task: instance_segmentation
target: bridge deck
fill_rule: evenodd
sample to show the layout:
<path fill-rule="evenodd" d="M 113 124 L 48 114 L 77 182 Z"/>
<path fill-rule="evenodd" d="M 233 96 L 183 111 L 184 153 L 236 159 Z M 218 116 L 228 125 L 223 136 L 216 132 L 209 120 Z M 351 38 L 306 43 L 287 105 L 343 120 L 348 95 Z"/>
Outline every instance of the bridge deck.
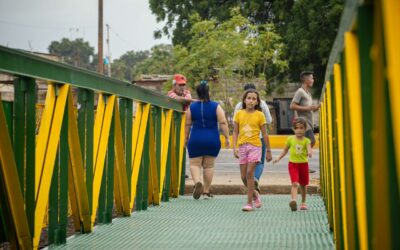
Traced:
<path fill-rule="evenodd" d="M 93 233 L 85 235 L 77 235 L 67 240 L 67 244 L 51 249 L 231 249 L 334 249 L 332 235 L 329 231 L 326 211 L 321 197 L 317 195 L 308 195 L 309 211 L 303 211 L 291 212 L 288 206 L 290 195 L 262 195 L 263 207 L 253 212 L 242 212 L 241 208 L 245 201 L 245 195 L 218 195 L 210 200 L 195 200 L 190 196 L 185 196 L 163 203 L 157 207 L 150 207 L 147 211 L 135 212 L 128 218 L 117 218 L 110 224 L 97 226 Z"/>

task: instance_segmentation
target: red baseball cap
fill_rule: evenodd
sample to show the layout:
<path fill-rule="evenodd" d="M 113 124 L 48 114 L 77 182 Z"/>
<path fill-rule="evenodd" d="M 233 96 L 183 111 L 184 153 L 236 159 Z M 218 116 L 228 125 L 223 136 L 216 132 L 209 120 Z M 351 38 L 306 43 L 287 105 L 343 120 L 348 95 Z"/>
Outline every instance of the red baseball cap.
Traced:
<path fill-rule="evenodd" d="M 184 75 L 180 74 L 175 74 L 173 78 L 173 83 L 176 84 L 186 84 L 186 77 Z"/>

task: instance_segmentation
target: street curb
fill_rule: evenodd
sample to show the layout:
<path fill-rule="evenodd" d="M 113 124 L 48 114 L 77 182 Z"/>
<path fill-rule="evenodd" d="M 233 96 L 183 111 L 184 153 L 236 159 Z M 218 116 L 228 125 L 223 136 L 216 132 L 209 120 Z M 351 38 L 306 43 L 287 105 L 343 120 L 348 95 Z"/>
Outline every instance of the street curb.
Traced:
<path fill-rule="evenodd" d="M 211 188 L 211 193 L 214 194 L 246 194 L 246 190 L 244 186 L 242 185 L 212 185 Z M 261 185 L 260 187 L 261 191 L 261 194 L 290 194 L 291 190 L 291 185 Z M 319 186 L 313 185 L 309 185 L 311 186 L 307 186 L 307 194 L 320 194 L 320 190 Z M 193 190 L 193 185 L 185 185 L 185 194 L 192 194 Z"/>

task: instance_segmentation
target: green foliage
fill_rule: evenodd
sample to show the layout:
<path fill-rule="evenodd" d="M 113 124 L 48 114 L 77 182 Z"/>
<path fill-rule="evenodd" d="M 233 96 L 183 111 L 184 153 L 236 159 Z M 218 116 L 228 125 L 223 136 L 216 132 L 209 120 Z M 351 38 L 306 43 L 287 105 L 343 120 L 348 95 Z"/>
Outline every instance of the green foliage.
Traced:
<path fill-rule="evenodd" d="M 258 77 L 265 75 L 259 73 L 256 66 L 261 65 L 265 68 L 270 65 L 275 65 L 276 68 L 281 71 L 287 67 L 287 63 L 281 57 L 284 46 L 279 35 L 275 33 L 273 24 L 268 24 L 257 26 L 252 24 L 244 17 L 239 12 L 238 8 L 231 9 L 231 18 L 224 22 L 219 23 L 214 19 L 206 20 L 202 20 L 198 14 L 193 14 L 190 19 L 192 26 L 190 33 L 191 37 L 187 47 L 176 45 L 174 51 L 175 70 L 186 75 L 192 88 L 202 79 L 206 79 L 210 81 L 210 88 L 213 95 L 213 99 L 220 101 L 227 112 L 228 116 L 232 115 L 233 108 L 242 92 L 242 83 L 250 81 L 259 81 Z"/>
<path fill-rule="evenodd" d="M 215 25 L 219 25 L 230 18 L 229 10 L 234 6 L 247 19 L 250 24 L 256 25 L 259 30 L 267 23 L 273 23 L 277 33 L 282 38 L 286 48 L 278 49 L 281 57 L 287 59 L 289 65 L 282 74 L 281 64 L 272 64 L 262 61 L 256 66 L 255 73 L 265 75 L 267 82 L 274 82 L 266 87 L 266 91 L 270 94 L 275 86 L 279 87 L 283 82 L 292 81 L 298 81 L 300 72 L 304 70 L 313 70 L 315 74 L 316 95 L 318 95 L 323 82 L 327 62 L 338 28 L 341 13 L 343 9 L 344 0 L 250 0 L 246 1 L 236 0 L 223 1 L 215 0 L 199 0 L 195 1 L 175 0 L 149 0 L 151 10 L 156 16 L 158 21 L 165 21 L 166 23 L 163 29 L 155 32 L 156 36 L 166 35 L 172 37 L 173 44 L 189 47 L 194 35 L 191 31 L 198 19 L 209 20 Z M 198 18 L 190 18 L 196 13 Z"/>
<path fill-rule="evenodd" d="M 150 57 L 150 52 L 148 51 L 139 51 L 137 52 L 133 51 L 129 51 L 124 54 L 118 59 L 114 60 L 112 64 L 111 65 L 111 73 L 113 77 L 123 80 L 132 81 L 134 78 L 134 70 L 137 65 Z"/>
<path fill-rule="evenodd" d="M 91 47 L 88 42 L 86 42 L 81 38 L 76 39 L 72 41 L 67 38 L 63 38 L 60 42 L 56 41 L 51 42 L 48 48 L 49 53 L 57 55 L 62 57 L 64 62 L 71 64 L 75 66 L 84 68 L 88 69 L 92 69 L 91 64 L 91 60 L 94 55 L 94 47 Z"/>
<path fill-rule="evenodd" d="M 160 45 L 156 45 L 151 48 L 150 56 L 144 60 L 137 64 L 137 65 L 134 69 L 134 76 L 138 76 L 142 74 L 164 74 L 169 75 L 174 73 L 173 52 L 173 45 L 168 45 L 162 44 Z"/>

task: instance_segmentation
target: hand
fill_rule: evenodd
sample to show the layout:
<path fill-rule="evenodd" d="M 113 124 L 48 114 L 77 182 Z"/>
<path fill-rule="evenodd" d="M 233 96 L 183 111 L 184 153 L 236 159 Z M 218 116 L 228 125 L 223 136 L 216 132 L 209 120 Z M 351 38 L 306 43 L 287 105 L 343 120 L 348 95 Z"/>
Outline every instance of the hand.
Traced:
<path fill-rule="evenodd" d="M 228 149 L 230 148 L 230 143 L 229 138 L 225 140 L 225 144 L 227 150 Z"/>
<path fill-rule="evenodd" d="M 312 158 L 312 153 L 310 151 L 308 154 L 309 159 L 310 158 Z"/>
<path fill-rule="evenodd" d="M 267 149 L 266 156 L 266 161 L 269 162 L 272 160 L 272 155 L 271 151 L 268 151 Z"/>
<path fill-rule="evenodd" d="M 235 157 L 235 158 L 239 158 L 239 154 L 238 149 L 234 148 L 233 152 Z"/>
<path fill-rule="evenodd" d="M 273 159 L 273 164 L 275 164 L 279 162 L 279 159 L 275 159 L 274 161 Z"/>

